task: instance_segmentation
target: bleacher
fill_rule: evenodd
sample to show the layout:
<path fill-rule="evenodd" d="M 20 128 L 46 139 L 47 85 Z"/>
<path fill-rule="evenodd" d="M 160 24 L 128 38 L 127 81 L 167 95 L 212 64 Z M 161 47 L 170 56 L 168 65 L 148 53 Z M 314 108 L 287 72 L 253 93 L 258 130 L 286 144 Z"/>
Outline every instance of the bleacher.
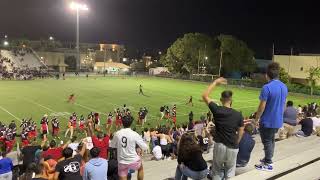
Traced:
<path fill-rule="evenodd" d="M 242 180 L 251 179 L 255 180 L 264 179 L 280 179 L 299 180 L 320 179 L 320 160 L 316 161 L 320 156 L 320 138 L 314 135 L 306 138 L 291 137 L 288 139 L 276 142 L 276 146 L 273 159 L 274 163 L 274 171 L 272 172 L 259 171 L 254 168 L 254 164 L 257 164 L 264 155 L 263 147 L 259 135 L 255 135 L 256 145 L 251 155 L 250 161 L 246 167 L 242 168 L 237 168 L 235 177 L 231 179 Z M 161 180 L 174 178 L 176 166 L 177 166 L 177 160 L 172 160 L 154 161 L 144 160 L 143 164 L 145 176 L 145 179 L 150 180 Z M 212 151 L 208 154 L 204 154 L 204 157 L 210 167 L 212 158 Z M 136 180 L 136 172 L 132 177 Z M 315 163 L 311 161 L 315 159 Z"/>
<path fill-rule="evenodd" d="M 10 59 L 14 62 L 16 68 L 17 67 L 22 68 L 26 67 L 31 68 L 40 68 L 42 65 L 40 61 L 33 52 L 26 53 L 23 55 L 18 54 L 14 54 L 14 52 L 6 50 L 1 50 L 1 53 L 2 57 L 6 57 Z"/>

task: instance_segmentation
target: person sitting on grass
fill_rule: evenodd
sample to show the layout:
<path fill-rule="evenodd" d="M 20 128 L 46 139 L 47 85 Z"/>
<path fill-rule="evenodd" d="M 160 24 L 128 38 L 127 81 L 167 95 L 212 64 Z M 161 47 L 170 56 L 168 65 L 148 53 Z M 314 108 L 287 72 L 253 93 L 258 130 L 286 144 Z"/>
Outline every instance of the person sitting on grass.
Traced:
<path fill-rule="evenodd" d="M 186 133 L 184 134 L 183 134 L 179 142 L 178 147 L 178 165 L 176 169 L 175 180 L 187 180 L 188 178 L 189 177 L 193 179 L 202 179 L 206 178 L 208 173 L 207 164 L 203 157 L 202 156 L 202 151 L 200 146 L 196 140 L 193 133 Z"/>
<path fill-rule="evenodd" d="M 309 111 L 308 110 L 305 114 L 304 118 L 299 120 L 298 119 L 298 124 L 301 124 L 301 130 L 299 130 L 296 134 L 297 137 L 307 137 L 311 135 L 313 131 L 313 122 L 311 118 L 312 117 L 312 113 Z"/>
<path fill-rule="evenodd" d="M 241 139 L 239 145 L 239 151 L 237 156 L 237 160 L 236 167 L 245 167 L 247 164 L 249 162 L 251 153 L 255 145 L 255 141 L 252 136 L 252 135 L 254 131 L 254 125 L 252 124 L 247 124 L 244 129 L 244 133 L 242 138 Z"/>

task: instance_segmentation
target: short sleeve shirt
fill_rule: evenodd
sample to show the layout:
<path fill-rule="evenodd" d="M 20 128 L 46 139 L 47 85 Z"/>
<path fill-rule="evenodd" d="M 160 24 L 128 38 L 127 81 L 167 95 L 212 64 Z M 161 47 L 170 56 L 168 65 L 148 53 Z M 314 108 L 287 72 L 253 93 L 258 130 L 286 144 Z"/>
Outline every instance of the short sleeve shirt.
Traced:
<path fill-rule="evenodd" d="M 100 149 L 100 152 L 99 157 L 106 159 L 108 159 L 108 155 L 109 141 L 109 136 L 104 137 L 102 140 L 99 140 L 96 136 L 92 136 L 92 140 L 94 147 L 96 147 Z"/>
<path fill-rule="evenodd" d="M 212 113 L 215 120 L 216 134 L 215 140 L 217 143 L 221 143 L 230 148 L 237 149 L 238 147 L 238 142 L 237 144 L 238 137 L 237 132 L 239 127 L 243 127 L 243 117 L 241 113 L 231 108 L 228 108 L 223 106 L 219 106 L 215 103 L 214 102 L 210 102 L 208 106 L 209 106 L 209 108 Z"/>
<path fill-rule="evenodd" d="M 55 169 L 56 169 L 56 172 L 59 172 L 59 180 L 82 180 L 82 177 L 80 173 L 80 169 L 82 157 L 80 154 L 76 155 L 72 158 L 68 159 L 58 162 Z"/>
<path fill-rule="evenodd" d="M 259 99 L 262 101 L 266 101 L 266 106 L 264 111 L 260 119 L 260 124 L 262 127 L 269 128 L 281 128 L 283 124 L 283 116 L 288 90 L 285 84 L 280 81 L 280 80 L 275 79 L 268 82 L 268 83 L 264 85 L 261 91 Z"/>

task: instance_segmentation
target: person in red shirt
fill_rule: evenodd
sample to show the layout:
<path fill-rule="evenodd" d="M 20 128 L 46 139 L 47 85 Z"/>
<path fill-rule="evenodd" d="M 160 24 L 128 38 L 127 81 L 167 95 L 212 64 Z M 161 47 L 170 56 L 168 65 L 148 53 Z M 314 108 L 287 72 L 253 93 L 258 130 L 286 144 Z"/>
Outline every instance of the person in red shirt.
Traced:
<path fill-rule="evenodd" d="M 56 147 L 56 141 L 54 140 L 53 139 L 50 143 L 50 148 L 46 151 L 43 152 L 42 157 L 44 158 L 48 158 L 46 157 L 51 156 L 51 159 L 55 159 L 53 160 L 58 161 L 61 157 L 62 159 L 62 153 L 63 149 L 64 149 L 69 145 L 70 141 L 67 142 L 67 143 L 60 147 Z"/>
<path fill-rule="evenodd" d="M 109 140 L 110 139 L 109 136 L 110 135 L 109 130 L 108 133 L 108 134 L 104 136 L 102 132 L 98 132 L 97 136 L 92 133 L 92 124 L 89 124 L 88 132 L 89 136 L 91 136 L 94 147 L 96 147 L 100 149 L 99 157 L 101 158 L 108 159 L 108 156 Z M 108 128 L 106 129 L 108 130 Z"/>

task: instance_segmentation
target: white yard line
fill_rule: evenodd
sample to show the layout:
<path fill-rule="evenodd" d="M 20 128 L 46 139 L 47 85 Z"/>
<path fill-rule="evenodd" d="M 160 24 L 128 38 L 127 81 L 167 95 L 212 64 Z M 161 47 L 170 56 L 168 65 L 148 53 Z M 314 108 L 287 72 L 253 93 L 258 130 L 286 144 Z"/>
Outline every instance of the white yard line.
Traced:
<path fill-rule="evenodd" d="M 2 110 L 10 115 L 21 122 L 23 121 L 19 120 L 21 119 L 11 113 L 6 109 L 1 106 L 0 105 L 0 109 L 2 109 Z"/>
<path fill-rule="evenodd" d="M 74 105 L 76 105 L 88 110 L 95 112 L 99 112 L 101 114 L 108 115 L 108 114 L 101 112 L 97 111 L 97 110 L 84 105 L 82 105 L 78 103 L 74 103 Z"/>

